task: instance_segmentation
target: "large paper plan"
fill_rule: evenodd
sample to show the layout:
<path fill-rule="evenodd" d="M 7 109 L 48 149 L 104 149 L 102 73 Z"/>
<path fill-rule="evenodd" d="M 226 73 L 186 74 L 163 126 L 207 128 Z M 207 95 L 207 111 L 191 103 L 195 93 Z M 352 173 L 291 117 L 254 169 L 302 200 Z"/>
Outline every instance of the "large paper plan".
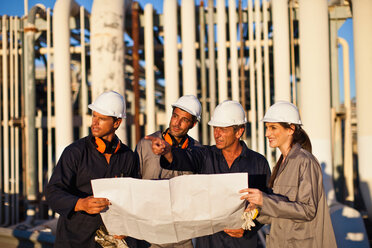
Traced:
<path fill-rule="evenodd" d="M 108 198 L 111 203 L 108 210 L 100 214 L 109 233 L 113 235 L 124 235 L 158 244 L 173 243 L 192 238 L 213 234 L 227 228 L 231 229 L 240 228 L 243 222 L 241 216 L 244 210 L 245 202 L 241 200 L 238 191 L 248 187 L 248 173 L 232 173 L 230 174 L 200 175 L 186 175 L 173 178 L 169 180 L 145 180 L 130 178 L 117 178 L 92 180 L 92 185 L 94 196 Z"/>

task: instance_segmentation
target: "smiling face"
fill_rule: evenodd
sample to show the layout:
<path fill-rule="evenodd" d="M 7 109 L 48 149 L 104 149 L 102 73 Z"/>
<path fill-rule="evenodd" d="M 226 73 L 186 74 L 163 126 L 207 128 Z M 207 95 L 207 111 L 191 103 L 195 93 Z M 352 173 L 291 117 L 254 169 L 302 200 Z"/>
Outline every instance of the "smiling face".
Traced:
<path fill-rule="evenodd" d="M 95 111 L 93 111 L 92 117 L 91 130 L 92 134 L 94 137 L 98 137 L 104 139 L 108 141 L 111 141 L 115 134 L 116 129 L 119 127 L 122 120 L 120 119 L 115 119 L 112 117 L 103 115 Z"/>
<path fill-rule="evenodd" d="M 179 141 L 180 140 L 181 140 L 196 123 L 193 122 L 193 117 L 191 114 L 176 107 L 173 110 L 171 119 L 169 125 L 169 133 Z"/>
<path fill-rule="evenodd" d="M 234 126 L 231 126 L 227 127 L 213 127 L 214 132 L 214 136 L 216 144 L 217 149 L 228 149 L 239 143 L 239 140 L 244 130 L 244 128 L 239 128 L 238 130 L 234 130 Z"/>
<path fill-rule="evenodd" d="M 293 133 L 294 133 L 293 129 L 284 127 L 279 123 L 265 123 L 266 129 L 266 131 L 265 136 L 268 138 L 270 147 L 273 148 L 278 148 L 282 151 L 286 151 L 291 145 L 293 137 Z"/>

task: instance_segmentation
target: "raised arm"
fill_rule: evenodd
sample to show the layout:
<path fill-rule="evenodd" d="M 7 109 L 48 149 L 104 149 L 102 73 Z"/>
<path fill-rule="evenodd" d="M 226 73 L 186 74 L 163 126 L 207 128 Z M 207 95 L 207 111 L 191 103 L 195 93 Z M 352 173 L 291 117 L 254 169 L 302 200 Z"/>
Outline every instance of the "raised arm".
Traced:
<path fill-rule="evenodd" d="M 157 155 L 161 155 L 170 163 L 172 163 L 173 159 L 173 156 L 171 150 L 172 149 L 170 145 L 164 140 L 158 137 L 148 136 L 146 136 L 145 139 L 147 140 L 151 140 L 152 144 L 152 149 L 153 153 Z"/>

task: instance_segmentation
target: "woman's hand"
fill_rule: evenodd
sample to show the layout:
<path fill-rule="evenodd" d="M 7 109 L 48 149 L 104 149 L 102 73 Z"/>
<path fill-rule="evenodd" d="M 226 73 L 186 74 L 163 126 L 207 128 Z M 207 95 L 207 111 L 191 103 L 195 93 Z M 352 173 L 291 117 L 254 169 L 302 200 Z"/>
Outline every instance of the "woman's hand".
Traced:
<path fill-rule="evenodd" d="M 245 200 L 244 199 L 248 201 L 251 204 L 255 204 L 256 206 L 261 207 L 263 204 L 263 198 L 262 193 L 259 189 L 249 188 L 245 188 L 247 189 L 240 190 L 239 193 L 248 193 L 244 195 L 239 199 Z M 251 207 L 247 206 L 250 208 L 254 207 L 253 206 L 253 205 Z"/>

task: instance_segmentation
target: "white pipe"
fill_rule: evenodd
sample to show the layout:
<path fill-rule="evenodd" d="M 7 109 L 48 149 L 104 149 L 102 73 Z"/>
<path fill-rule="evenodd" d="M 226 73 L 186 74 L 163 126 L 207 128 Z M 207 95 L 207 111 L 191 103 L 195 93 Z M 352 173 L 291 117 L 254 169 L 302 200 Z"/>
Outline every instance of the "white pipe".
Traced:
<path fill-rule="evenodd" d="M 56 144 L 56 160 L 58 160 L 65 147 L 73 141 L 73 124 L 72 101 L 71 85 L 70 80 L 71 75 L 70 68 L 71 67 L 69 50 L 70 40 L 70 29 L 69 25 L 70 21 L 70 15 L 76 15 L 78 12 L 78 6 L 74 0 L 57 0 L 54 6 L 53 24 L 54 60 L 54 76 L 55 92 L 58 92 L 55 95 L 55 120 L 56 128 L 55 126 Z"/>
<path fill-rule="evenodd" d="M 258 119 L 262 119 L 264 114 L 263 91 L 263 84 L 262 61 L 262 57 L 261 38 L 262 30 L 261 17 L 260 4 L 260 0 L 255 0 L 255 22 L 256 50 L 256 59 L 257 81 L 257 113 Z M 264 126 L 262 121 L 258 121 L 258 152 L 264 155 L 265 151 L 264 144 L 265 140 L 264 133 Z"/>
<path fill-rule="evenodd" d="M 344 84 L 344 103 L 346 115 L 345 120 L 345 124 L 344 131 L 345 129 L 344 148 L 344 173 L 346 184 L 347 189 L 347 193 L 346 200 L 353 202 L 354 200 L 354 177 L 352 147 L 352 141 L 351 118 L 351 108 L 350 85 L 349 59 L 349 48 L 348 44 L 346 40 L 342 38 L 338 38 L 338 43 L 341 45 L 343 53 L 343 72 Z"/>
<path fill-rule="evenodd" d="M 82 120 L 81 135 L 79 136 L 83 137 L 87 136 L 89 133 L 89 123 L 90 123 L 87 117 L 88 111 L 88 89 L 87 85 L 86 68 L 86 52 L 85 31 L 85 10 L 83 6 L 81 6 L 80 9 L 80 29 L 81 51 L 81 104 L 80 102 L 81 108 Z"/>
<path fill-rule="evenodd" d="M 290 66 L 289 37 L 288 4 L 288 0 L 276 0 L 272 2 L 273 33 L 274 73 L 274 83 L 275 101 L 282 100 L 291 101 L 290 74 Z"/>
<path fill-rule="evenodd" d="M 248 29 L 249 35 L 248 33 L 249 39 L 249 62 L 250 84 L 250 104 L 251 108 L 249 113 L 249 119 L 251 123 L 251 149 L 255 151 L 257 150 L 257 130 L 256 126 L 257 122 L 256 111 L 256 93 L 255 95 L 256 90 L 255 77 L 254 54 L 254 47 L 253 24 L 253 18 L 254 20 L 253 11 L 253 5 L 252 1 L 248 0 Z"/>
<path fill-rule="evenodd" d="M 39 109 L 37 111 L 37 119 L 39 120 L 39 124 L 41 124 L 36 127 L 37 129 L 37 136 L 38 144 L 37 142 L 38 148 L 37 147 L 38 158 L 38 193 L 42 193 L 43 191 L 43 171 L 44 173 L 43 166 L 43 136 L 42 117 L 42 111 L 43 110 Z"/>
<path fill-rule="evenodd" d="M 264 47 L 264 71 L 265 93 L 265 112 L 267 111 L 271 104 L 270 83 L 270 78 L 269 57 L 269 47 L 268 36 L 269 32 L 268 27 L 268 2 L 267 0 L 263 0 L 262 2 L 263 18 L 263 25 Z M 272 167 L 274 163 L 272 156 L 272 149 L 270 148 L 268 139 L 263 138 L 266 142 L 266 157 L 270 165 L 272 169 Z"/>
<path fill-rule="evenodd" d="M 16 73 L 14 66 L 15 57 L 15 51 L 18 51 L 14 47 L 15 42 L 17 45 L 18 41 L 12 38 L 15 36 L 15 26 L 14 28 L 15 18 L 11 16 L 9 25 L 10 29 L 9 33 L 10 35 L 9 56 L 10 54 L 10 119 L 13 120 L 14 118 L 15 106 L 14 97 L 15 93 L 14 88 L 15 90 L 14 77 Z M 15 133 L 15 127 L 13 122 L 10 126 L 10 198 L 11 196 L 10 204 L 13 214 L 15 208 L 14 204 L 15 190 Z M 11 223 L 14 223 L 14 219 L 12 214 Z"/>
<path fill-rule="evenodd" d="M 238 62 L 237 41 L 237 21 L 236 4 L 236 0 L 229 0 L 229 22 L 230 44 L 230 64 L 231 80 L 232 96 L 232 100 L 238 101 L 238 103 L 240 99 L 239 88 L 239 80 L 238 69 L 239 71 Z"/>
<path fill-rule="evenodd" d="M 8 18 L 5 14 L 2 18 L 2 48 L 3 54 L 2 58 L 3 68 L 2 92 L 3 108 L 3 139 L 2 143 L 3 149 L 3 166 L 4 190 L 4 194 L 9 195 L 9 137 L 9 113 L 8 90 L 9 86 L 8 81 L 8 66 L 7 55 L 8 51 L 7 49 L 8 37 L 7 28 Z"/>
<path fill-rule="evenodd" d="M 182 47 L 182 63 L 183 71 L 182 69 L 183 81 L 183 95 L 192 95 L 197 96 L 196 61 L 196 56 L 195 43 L 196 39 L 195 20 L 195 0 L 182 0 L 181 5 L 181 25 Z M 188 134 L 197 140 L 199 139 L 198 125 L 189 131 Z"/>
<path fill-rule="evenodd" d="M 171 104 L 175 103 L 179 97 L 179 87 L 178 66 L 179 62 L 178 59 L 177 36 L 177 1 L 171 0 L 164 0 L 164 6 L 163 4 L 164 14 L 164 56 L 165 78 L 165 98 L 166 118 L 169 119 L 172 113 L 172 109 Z"/>
<path fill-rule="evenodd" d="M 16 214 L 16 222 L 18 222 L 19 218 L 19 201 L 18 203 L 20 189 L 19 191 L 19 169 L 21 166 L 19 156 L 20 158 L 19 130 L 19 128 L 17 128 L 15 134 L 15 183 L 14 181 L 15 187 L 15 200 L 16 204 L 15 208 Z M 15 27 L 15 61 L 15 72 L 16 70 L 15 77 L 15 99 L 14 97 L 15 103 L 15 110 L 14 114 L 15 118 L 19 118 L 19 84 L 19 65 L 18 60 L 19 56 L 18 49 L 18 31 L 19 23 L 20 23 L 18 18 L 16 18 L 14 23 Z"/>
<path fill-rule="evenodd" d="M 113 90 L 119 93 L 125 97 L 124 65 L 125 61 L 124 54 L 124 40 L 125 4 L 123 0 L 95 0 L 92 5 L 91 22 L 91 55 L 92 89 L 92 100 L 94 101 L 97 96 L 106 91 Z M 127 143 L 126 126 L 126 122 L 124 118 L 116 134 L 124 143 Z"/>
<path fill-rule="evenodd" d="M 208 29 L 208 53 L 209 69 L 208 76 L 209 74 L 210 107 L 210 114 L 213 114 L 214 110 L 216 106 L 216 78 L 215 51 L 215 46 L 214 39 L 215 41 L 214 22 L 214 5 L 213 0 L 208 0 L 208 13 L 207 17 Z M 214 138 L 211 138 L 214 136 L 212 127 L 211 129 L 210 127 L 210 145 L 214 145 Z"/>
<path fill-rule="evenodd" d="M 147 116 L 146 123 L 146 134 L 150 134 L 156 131 L 155 122 L 155 89 L 154 66 L 154 50 L 153 17 L 153 4 L 146 4 L 144 11 L 145 24 L 144 29 L 145 56 L 146 74 L 146 118 Z"/>
<path fill-rule="evenodd" d="M 182 73 L 183 77 L 183 95 L 191 94 L 196 96 L 197 90 L 196 70 L 196 66 L 195 33 L 195 0 L 181 0 L 181 27 L 182 49 L 182 65 L 183 69 Z"/>
<path fill-rule="evenodd" d="M 227 60 L 226 41 L 226 21 L 225 4 L 225 0 L 217 0 L 217 56 L 218 78 L 218 102 L 220 103 L 228 99 L 228 94 L 227 69 L 226 64 Z"/>
<path fill-rule="evenodd" d="M 356 93 L 357 105 L 358 151 L 358 155 L 360 182 L 360 186 L 362 193 L 363 199 L 368 211 L 369 219 L 372 220 L 372 176 L 371 155 L 372 133 L 371 125 L 372 121 L 372 115 L 369 114 L 372 108 L 372 101 L 371 97 L 372 87 L 371 81 L 372 55 L 372 34 L 371 30 L 372 22 L 372 1 L 368 0 L 353 0 L 353 20 L 354 42 L 355 66 Z"/>
<path fill-rule="evenodd" d="M 47 28 L 46 33 L 47 41 L 46 46 L 47 44 L 47 144 L 48 156 L 47 163 L 48 169 L 47 176 L 48 182 L 53 172 L 52 151 L 52 95 L 51 64 L 52 59 L 51 54 L 51 40 L 50 19 L 50 8 L 48 8 L 47 11 Z"/>
<path fill-rule="evenodd" d="M 313 153 L 317 158 L 321 165 L 323 170 L 323 182 L 329 206 L 336 202 L 335 194 L 332 182 L 332 164 L 331 141 L 331 127 L 330 86 L 329 57 L 328 6 L 326 1 L 320 0 L 306 1 L 308 0 L 299 0 L 299 25 L 301 37 L 300 55 L 301 73 L 301 82 L 299 104 L 302 120 L 304 124 L 304 128 L 308 133 L 312 143 Z M 316 12 L 316 18 L 313 17 Z M 316 101 L 313 97 L 316 96 Z"/>

